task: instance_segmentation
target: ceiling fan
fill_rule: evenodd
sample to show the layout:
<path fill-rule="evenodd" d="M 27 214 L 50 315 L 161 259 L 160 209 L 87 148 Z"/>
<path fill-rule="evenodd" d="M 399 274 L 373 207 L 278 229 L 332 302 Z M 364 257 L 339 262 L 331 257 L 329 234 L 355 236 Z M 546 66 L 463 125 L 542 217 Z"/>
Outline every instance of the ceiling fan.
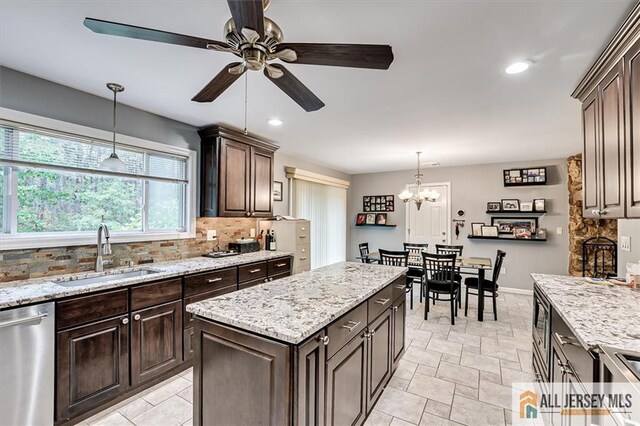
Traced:
<path fill-rule="evenodd" d="M 283 43 L 283 34 L 277 23 L 263 16 L 271 0 L 227 0 L 232 16 L 227 22 L 224 29 L 224 42 L 86 17 L 84 21 L 86 27 L 97 33 L 180 45 L 231 53 L 243 60 L 229 64 L 214 77 L 192 100 L 198 102 L 212 102 L 248 70 L 263 71 L 266 77 L 308 112 L 318 110 L 324 106 L 323 102 L 290 72 L 282 65 L 269 62 L 276 59 L 291 63 L 361 68 L 378 69 L 388 69 L 393 59 L 392 46 L 384 45 L 309 43 Z"/>

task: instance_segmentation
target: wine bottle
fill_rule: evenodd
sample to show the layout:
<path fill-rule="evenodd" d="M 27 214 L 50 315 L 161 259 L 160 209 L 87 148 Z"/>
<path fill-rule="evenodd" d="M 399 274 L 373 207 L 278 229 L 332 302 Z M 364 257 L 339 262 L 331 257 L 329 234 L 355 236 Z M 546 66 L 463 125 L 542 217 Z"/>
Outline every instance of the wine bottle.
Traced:
<path fill-rule="evenodd" d="M 270 241 L 269 250 L 274 251 L 276 251 L 276 238 L 274 230 L 271 231 Z"/>

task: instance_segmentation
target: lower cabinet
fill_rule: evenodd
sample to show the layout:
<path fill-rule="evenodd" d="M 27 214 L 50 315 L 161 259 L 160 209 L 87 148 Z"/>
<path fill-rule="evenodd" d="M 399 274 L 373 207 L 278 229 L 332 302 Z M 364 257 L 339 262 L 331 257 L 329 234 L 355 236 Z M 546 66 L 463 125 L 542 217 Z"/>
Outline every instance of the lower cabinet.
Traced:
<path fill-rule="evenodd" d="M 392 343 L 392 309 L 388 309 L 369 325 L 369 340 L 367 350 L 367 412 L 371 411 L 375 402 L 381 394 L 387 382 L 391 377 L 392 359 L 393 350 Z"/>
<path fill-rule="evenodd" d="M 301 425 L 324 425 L 325 376 L 325 366 L 326 352 L 325 348 L 328 343 L 328 339 L 324 331 L 322 331 L 297 348 L 295 359 L 297 364 L 295 368 L 298 380 L 295 384 L 296 388 L 293 392 L 297 398 L 297 412 L 295 416 L 294 423 Z"/>
<path fill-rule="evenodd" d="M 395 371 L 403 354 L 405 349 L 406 327 L 405 316 L 406 318 L 406 298 L 404 294 L 402 296 L 394 301 L 392 322 L 393 326 L 392 363 L 392 370 Z"/>
<path fill-rule="evenodd" d="M 56 418 L 60 421 L 64 421 L 99 405 L 127 389 L 129 385 L 129 332 L 128 317 L 124 316 L 90 323 L 56 333 L 57 345 Z"/>
<path fill-rule="evenodd" d="M 175 367 L 182 362 L 182 300 L 173 302 L 132 312 L 131 317 L 131 382 L 134 386 L 156 377 L 160 374 Z"/>

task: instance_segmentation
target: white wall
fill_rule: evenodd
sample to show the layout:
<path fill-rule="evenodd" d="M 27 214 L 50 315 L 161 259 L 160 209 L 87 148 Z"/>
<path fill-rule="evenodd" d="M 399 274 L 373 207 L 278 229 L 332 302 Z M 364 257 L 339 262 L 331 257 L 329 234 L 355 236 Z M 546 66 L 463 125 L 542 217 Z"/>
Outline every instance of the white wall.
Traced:
<path fill-rule="evenodd" d="M 624 220 L 618 220 L 618 276 L 625 276 L 626 272 L 626 262 L 632 262 L 636 263 L 640 261 L 640 219 L 628 219 Z M 623 236 L 631 237 L 631 251 L 627 252 L 620 249 L 620 237 Z"/>
<path fill-rule="evenodd" d="M 496 250 L 501 249 L 507 252 L 504 265 L 507 272 L 500 277 L 500 285 L 523 289 L 532 289 L 532 281 L 529 274 L 533 272 L 559 274 L 568 274 L 568 196 L 566 159 L 534 161 L 524 163 L 506 163 L 444 168 L 426 168 L 424 182 L 451 182 L 452 204 L 452 219 L 463 219 L 467 222 L 461 230 L 459 240 L 455 239 L 453 222 L 451 226 L 452 244 L 464 245 L 464 254 L 470 256 L 481 256 L 495 258 Z M 401 249 L 405 236 L 405 206 L 396 195 L 408 184 L 413 183 L 415 170 L 396 172 L 352 175 L 349 208 L 349 243 L 348 258 L 353 259 L 358 255 L 357 243 L 368 242 L 372 251 L 380 248 Z M 545 198 L 548 213 L 539 218 L 539 226 L 548 229 L 548 242 L 468 240 L 466 236 L 471 233 L 471 222 L 483 222 L 489 224 L 491 219 L 485 212 L 487 201 L 499 201 L 503 198 L 516 198 L 522 201 L 530 201 L 535 198 Z M 362 211 L 362 196 L 395 194 L 395 211 L 389 214 L 388 223 L 397 224 L 397 228 L 354 227 L 356 214 Z M 548 186 L 505 188 L 502 182 L 502 169 L 530 166 L 548 166 Z M 455 214 L 459 210 L 465 210 L 465 216 L 460 218 Z M 556 227 L 562 227 L 563 235 L 555 235 Z"/>

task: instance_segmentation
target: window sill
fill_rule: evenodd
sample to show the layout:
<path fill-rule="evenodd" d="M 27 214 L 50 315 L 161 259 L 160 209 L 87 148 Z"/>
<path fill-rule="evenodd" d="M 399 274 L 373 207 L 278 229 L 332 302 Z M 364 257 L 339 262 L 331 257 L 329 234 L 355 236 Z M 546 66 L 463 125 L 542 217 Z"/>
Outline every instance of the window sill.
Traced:
<path fill-rule="evenodd" d="M 68 234 L 61 234 L 52 233 L 35 236 L 30 235 L 22 236 L 6 236 L 0 235 L 0 252 L 8 250 L 62 247 L 88 245 L 97 245 L 97 232 L 88 232 L 90 233 Z M 195 232 L 179 232 L 175 231 L 173 232 L 121 233 L 111 232 L 110 243 L 115 244 L 168 240 L 175 240 L 195 238 Z"/>

